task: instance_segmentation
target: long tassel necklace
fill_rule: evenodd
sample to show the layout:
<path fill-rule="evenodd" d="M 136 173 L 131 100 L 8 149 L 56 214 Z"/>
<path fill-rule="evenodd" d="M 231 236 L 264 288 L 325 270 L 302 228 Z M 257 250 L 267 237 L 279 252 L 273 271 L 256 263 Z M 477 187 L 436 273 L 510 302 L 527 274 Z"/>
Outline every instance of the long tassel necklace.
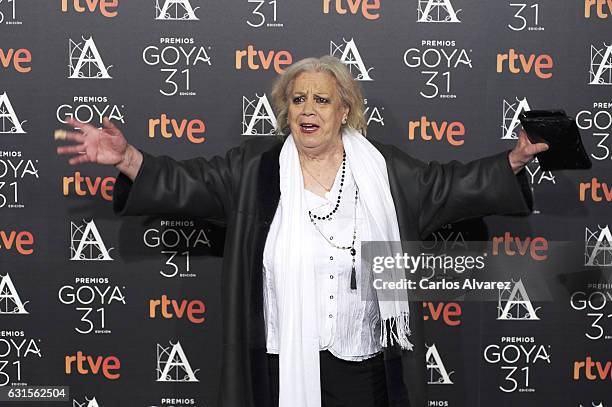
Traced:
<path fill-rule="evenodd" d="M 344 152 L 341 173 L 341 178 L 339 191 L 335 206 L 326 216 L 319 216 L 314 214 L 309 210 L 308 212 L 310 221 L 325 240 L 332 246 L 338 249 L 348 250 L 352 258 L 352 262 L 350 284 L 350 288 L 353 290 L 357 290 L 355 262 L 356 264 L 356 254 L 355 243 L 357 236 L 357 208 L 359 189 L 356 184 L 354 203 L 354 225 L 352 239 L 350 246 L 345 246 L 337 245 L 322 232 L 317 223 L 316 220 L 331 220 L 332 215 L 338 210 L 341 199 L 342 190 L 344 181 L 346 166 L 346 154 Z"/>

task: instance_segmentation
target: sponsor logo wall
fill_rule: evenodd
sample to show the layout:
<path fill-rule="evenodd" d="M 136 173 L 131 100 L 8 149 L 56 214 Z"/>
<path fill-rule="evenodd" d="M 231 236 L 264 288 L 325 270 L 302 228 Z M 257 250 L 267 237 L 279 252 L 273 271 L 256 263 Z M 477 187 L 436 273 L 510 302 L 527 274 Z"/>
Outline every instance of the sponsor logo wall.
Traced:
<path fill-rule="evenodd" d="M 576 119 L 593 166 L 589 171 L 543 171 L 536 159 L 525 168 L 535 207 L 531 217 L 497 217 L 448 225 L 432 234 L 430 241 L 458 247 L 470 240 L 492 241 L 501 252 L 528 256 L 546 263 L 549 243 L 568 240 L 581 246 L 580 268 L 554 281 L 554 301 L 535 301 L 529 280 L 515 279 L 508 290 L 499 290 L 497 301 L 465 302 L 451 300 L 423 302 L 429 406 L 612 406 L 612 160 L 612 1 L 505 0 L 482 2 L 463 0 L 320 0 L 316 1 L 258 0 L 68 0 L 46 1 L 0 0 L 0 350 L 0 386 L 69 385 L 72 407 L 215 407 L 219 382 L 222 314 L 220 292 L 223 230 L 195 218 L 115 217 L 111 203 L 117 171 L 94 165 L 71 166 L 55 153 L 54 128 L 64 128 L 69 117 L 101 127 L 103 117 L 109 117 L 135 146 L 155 155 L 166 154 L 178 159 L 219 155 L 251 136 L 271 136 L 276 123 L 270 95 L 271 81 L 292 63 L 308 56 L 334 55 L 346 64 L 364 91 L 369 138 L 392 144 L 424 161 L 468 160 L 512 149 L 521 126 L 517 115 L 526 110 L 561 108 Z"/>

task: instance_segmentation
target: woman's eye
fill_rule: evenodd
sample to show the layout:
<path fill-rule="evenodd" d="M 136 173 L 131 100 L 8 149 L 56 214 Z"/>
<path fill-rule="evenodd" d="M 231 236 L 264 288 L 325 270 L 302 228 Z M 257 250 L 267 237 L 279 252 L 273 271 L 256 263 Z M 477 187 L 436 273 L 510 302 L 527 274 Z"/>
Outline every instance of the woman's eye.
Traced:
<path fill-rule="evenodd" d="M 303 103 L 305 99 L 304 96 L 300 96 L 298 97 L 294 97 L 291 101 L 295 104 L 299 103 Z M 329 100 L 325 98 L 319 97 L 315 97 L 315 102 L 323 104 L 325 104 L 329 103 Z"/>

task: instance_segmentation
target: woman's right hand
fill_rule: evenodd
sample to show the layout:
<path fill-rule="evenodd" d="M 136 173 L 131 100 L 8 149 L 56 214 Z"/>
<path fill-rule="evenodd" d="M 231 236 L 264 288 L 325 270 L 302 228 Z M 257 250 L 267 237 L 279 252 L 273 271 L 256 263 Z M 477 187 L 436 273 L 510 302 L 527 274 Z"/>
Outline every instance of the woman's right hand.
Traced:
<path fill-rule="evenodd" d="M 68 162 L 72 165 L 80 164 L 89 162 L 114 166 L 133 180 L 138 172 L 142 161 L 142 153 L 128 143 L 122 132 L 105 116 L 102 123 L 104 128 L 99 129 L 89 124 L 80 122 L 71 117 L 66 121 L 70 126 L 79 128 L 83 132 L 59 130 L 55 130 L 55 139 L 72 141 L 78 144 L 57 147 L 57 154 L 77 154 L 77 156 L 70 158 Z"/>

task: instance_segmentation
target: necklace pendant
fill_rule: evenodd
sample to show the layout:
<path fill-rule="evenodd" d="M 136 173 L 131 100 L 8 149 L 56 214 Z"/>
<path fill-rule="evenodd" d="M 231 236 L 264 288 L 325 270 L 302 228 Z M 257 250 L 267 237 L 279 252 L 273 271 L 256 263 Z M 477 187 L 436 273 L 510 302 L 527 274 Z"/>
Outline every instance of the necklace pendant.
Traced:
<path fill-rule="evenodd" d="M 330 191 L 326 191 L 324 195 L 327 200 L 330 200 L 331 199 L 331 195 Z"/>
<path fill-rule="evenodd" d="M 350 287 L 352 290 L 356 290 L 357 288 L 356 277 L 356 273 L 354 265 L 352 266 L 350 282 Z"/>

